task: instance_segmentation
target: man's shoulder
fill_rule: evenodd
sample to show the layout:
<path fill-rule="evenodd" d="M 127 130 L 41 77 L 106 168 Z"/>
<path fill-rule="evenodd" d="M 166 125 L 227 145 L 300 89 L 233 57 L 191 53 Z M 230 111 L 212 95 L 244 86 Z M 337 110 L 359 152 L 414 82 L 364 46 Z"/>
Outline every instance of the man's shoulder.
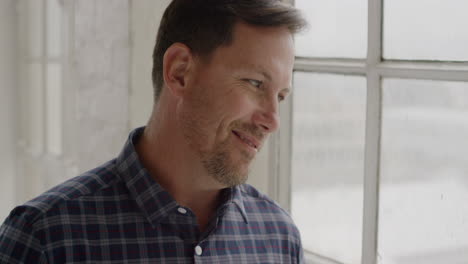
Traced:
<path fill-rule="evenodd" d="M 289 213 L 284 209 L 275 201 L 265 194 L 261 192 L 254 187 L 248 184 L 243 184 L 239 186 L 242 193 L 245 208 L 247 213 L 253 213 L 257 215 L 261 215 L 269 219 L 274 220 L 281 221 L 287 224 L 291 225 L 295 227 L 295 225 Z"/>
<path fill-rule="evenodd" d="M 265 194 L 259 191 L 258 189 L 253 186 L 249 184 L 246 183 L 238 186 L 243 196 L 243 198 L 249 200 L 247 201 L 252 201 L 263 200 L 270 203 L 275 203 L 274 201 Z"/>
<path fill-rule="evenodd" d="M 249 220 L 249 225 L 253 226 L 262 226 L 266 231 L 267 229 L 270 236 L 276 236 L 280 239 L 289 241 L 294 244 L 295 247 L 300 248 L 301 242 L 300 233 L 292 218 L 289 213 L 285 210 L 275 201 L 252 186 L 244 183 L 240 188 L 244 205 L 245 211 Z"/>
<path fill-rule="evenodd" d="M 239 187 L 245 202 L 250 203 L 256 204 L 257 203 L 267 205 L 269 205 L 270 209 L 282 213 L 288 214 L 280 205 L 268 196 L 265 194 L 261 192 L 253 186 L 248 184 L 243 184 L 239 186 Z"/>
<path fill-rule="evenodd" d="M 10 217 L 19 217 L 27 219 L 29 223 L 34 223 L 38 219 L 53 213 L 55 211 L 61 211 L 65 210 L 71 212 L 74 210 L 78 210 L 81 205 L 87 202 L 93 203 L 103 201 L 111 197 L 119 195 L 119 189 L 122 189 L 122 183 L 115 170 L 115 160 L 111 160 L 95 168 L 70 179 L 54 187 L 22 205 L 17 207 L 11 212 Z"/>

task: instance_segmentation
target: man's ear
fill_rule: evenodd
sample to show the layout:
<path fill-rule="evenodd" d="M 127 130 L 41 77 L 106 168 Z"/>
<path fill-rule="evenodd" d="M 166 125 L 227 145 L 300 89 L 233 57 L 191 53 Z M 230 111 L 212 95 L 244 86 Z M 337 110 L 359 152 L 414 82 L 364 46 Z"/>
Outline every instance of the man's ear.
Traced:
<path fill-rule="evenodd" d="M 188 76 L 191 65 L 193 63 L 193 59 L 192 54 L 190 48 L 185 45 L 181 43 L 174 43 L 167 49 L 164 55 L 163 62 L 163 77 L 167 88 L 170 92 L 176 96 L 180 96 L 185 90 Z"/>

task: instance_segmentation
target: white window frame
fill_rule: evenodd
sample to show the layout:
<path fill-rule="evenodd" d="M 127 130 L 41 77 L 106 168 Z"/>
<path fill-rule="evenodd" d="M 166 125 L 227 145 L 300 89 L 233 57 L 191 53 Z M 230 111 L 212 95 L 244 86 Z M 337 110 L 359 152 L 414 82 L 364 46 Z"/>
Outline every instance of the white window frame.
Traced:
<path fill-rule="evenodd" d="M 367 85 L 364 172 L 364 189 L 362 239 L 362 264 L 377 264 L 377 250 L 379 191 L 380 148 L 382 101 L 382 78 L 389 78 L 456 81 L 468 81 L 468 62 L 419 61 L 399 60 L 382 60 L 383 0 L 368 0 L 368 42 L 367 59 L 336 59 L 304 57 L 296 57 L 294 71 L 321 73 L 329 73 L 364 76 L 367 80 Z M 276 164 L 273 173 L 269 188 L 270 195 L 289 211 L 291 207 L 291 168 L 293 103 L 291 95 L 284 103 L 281 110 L 281 129 L 271 140 L 270 164 Z M 340 263 L 309 251 L 305 253 L 307 263 L 322 264 L 340 264 Z M 294 4 L 294 0 L 290 0 L 286 1 Z"/>
<path fill-rule="evenodd" d="M 57 56 L 48 54 L 48 32 L 47 17 L 49 10 L 46 0 L 39 0 L 42 14 L 41 21 L 42 33 L 41 54 L 37 57 L 29 56 L 27 48 L 30 36 L 28 26 L 29 12 L 26 0 L 19 0 L 17 4 L 18 18 L 18 39 L 20 44 L 18 49 L 19 67 L 19 86 L 17 110 L 19 120 L 16 147 L 17 153 L 16 165 L 17 171 L 16 184 L 16 203 L 23 203 L 58 183 L 77 173 L 74 133 L 75 127 L 73 120 L 74 114 L 74 97 L 75 91 L 68 67 L 71 49 L 73 45 L 74 6 L 72 0 L 61 0 L 57 2 L 62 6 L 61 21 L 61 54 Z M 53 110 L 61 112 L 60 128 L 61 144 L 60 150 L 56 153 L 49 152 L 47 139 L 49 131 L 47 124 L 47 104 L 50 99 L 46 96 L 47 74 L 47 66 L 52 63 L 61 65 L 61 97 L 61 106 Z M 43 121 L 38 128 L 43 136 L 35 142 L 29 142 L 26 132 L 31 129 L 32 122 L 31 117 L 31 110 L 28 106 L 29 89 L 34 89 L 29 86 L 28 66 L 34 63 L 39 64 L 41 68 L 41 92 L 43 96 L 36 101 L 40 108 L 40 114 Z M 41 148 L 32 147 L 35 145 Z"/>

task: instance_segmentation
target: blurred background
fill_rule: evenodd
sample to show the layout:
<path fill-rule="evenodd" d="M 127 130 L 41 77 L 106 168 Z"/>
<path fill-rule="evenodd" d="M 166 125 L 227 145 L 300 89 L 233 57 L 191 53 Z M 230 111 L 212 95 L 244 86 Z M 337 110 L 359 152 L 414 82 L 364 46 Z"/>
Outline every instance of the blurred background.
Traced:
<path fill-rule="evenodd" d="M 301 232 L 308 263 L 329 264 L 372 264 L 468 264 L 468 185 L 468 2 L 464 0 L 345 0 L 295 0 L 294 4 L 307 16 L 310 25 L 307 31 L 296 37 L 296 60 L 293 94 L 281 107 L 282 126 L 260 153 L 252 169 L 249 182 L 276 200 L 290 212 Z M 123 145 L 130 130 L 145 124 L 152 106 L 151 55 L 160 18 L 170 0 L 0 0 L 0 204 L 0 219 L 4 219 L 15 205 L 23 203 L 51 187 L 115 157 Z"/>

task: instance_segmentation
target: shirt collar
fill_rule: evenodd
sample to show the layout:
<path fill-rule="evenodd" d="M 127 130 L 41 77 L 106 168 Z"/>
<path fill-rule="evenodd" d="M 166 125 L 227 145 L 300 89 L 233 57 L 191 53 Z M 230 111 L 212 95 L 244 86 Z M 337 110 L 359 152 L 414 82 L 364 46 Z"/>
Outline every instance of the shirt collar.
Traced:
<path fill-rule="evenodd" d="M 153 225 L 160 222 L 169 215 L 177 210 L 179 206 L 170 194 L 166 191 L 152 178 L 147 170 L 143 166 L 138 157 L 135 147 L 137 141 L 144 131 L 144 127 L 140 127 L 131 132 L 128 139 L 116 160 L 117 171 L 129 190 L 131 196 L 136 202 L 142 212 Z M 221 205 L 221 207 L 229 206 L 234 203 L 237 209 L 242 215 L 246 223 L 248 222 L 243 200 L 242 192 L 240 186 L 237 186 L 225 189 L 222 196 L 224 201 Z"/>
<path fill-rule="evenodd" d="M 245 223 L 248 223 L 247 213 L 246 213 L 244 205 L 243 197 L 241 189 L 241 186 L 236 186 L 231 188 L 232 189 L 231 200 L 237 207 L 238 209 L 241 213 L 244 219 Z"/>

